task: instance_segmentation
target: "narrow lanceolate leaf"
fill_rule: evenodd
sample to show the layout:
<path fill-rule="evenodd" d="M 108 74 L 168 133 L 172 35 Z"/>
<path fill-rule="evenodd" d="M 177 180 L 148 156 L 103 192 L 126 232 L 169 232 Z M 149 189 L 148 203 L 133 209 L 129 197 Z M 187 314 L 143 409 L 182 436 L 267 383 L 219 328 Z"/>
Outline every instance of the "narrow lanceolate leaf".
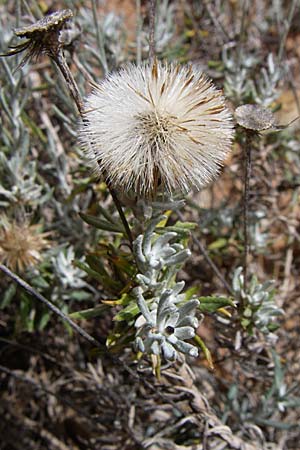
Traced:
<path fill-rule="evenodd" d="M 90 225 L 94 226 L 95 228 L 107 231 L 119 233 L 124 233 L 124 229 L 122 225 L 120 224 L 113 224 L 105 220 L 103 220 L 93 216 L 84 214 L 83 213 L 79 213 L 80 217 L 87 223 Z"/>
<path fill-rule="evenodd" d="M 168 232 L 175 232 L 181 237 L 189 237 L 191 233 L 191 231 L 195 229 L 198 225 L 196 223 L 190 222 L 185 223 L 181 222 L 176 222 L 176 224 L 171 226 L 161 227 L 157 227 L 155 231 L 159 234 L 162 234 Z"/>
<path fill-rule="evenodd" d="M 70 314 L 68 316 L 72 319 L 89 319 L 101 316 L 105 311 L 109 309 L 109 307 L 105 305 L 99 305 L 99 306 L 92 308 L 86 309 L 81 311 L 77 311 Z"/>
<path fill-rule="evenodd" d="M 79 268 L 86 272 L 87 274 L 98 281 L 99 283 L 107 288 L 118 289 L 118 283 L 113 280 L 110 276 L 106 276 L 92 269 L 87 265 L 79 261 L 75 260 L 74 265 Z"/>
<path fill-rule="evenodd" d="M 135 318 L 139 312 L 139 309 L 136 303 L 130 303 L 128 306 L 120 311 L 115 315 L 113 320 L 116 321 L 124 321 L 128 322 Z"/>
<path fill-rule="evenodd" d="M 207 347 L 203 340 L 197 335 L 193 337 L 193 339 L 196 344 L 197 344 L 202 351 L 208 363 L 209 368 L 212 370 L 214 369 L 214 366 L 210 350 Z"/>
<path fill-rule="evenodd" d="M 199 308 L 202 313 L 213 313 L 222 308 L 227 307 L 225 306 L 235 307 L 235 305 L 232 299 L 231 298 L 223 297 L 217 297 L 210 296 L 206 297 L 199 297 L 198 299 L 200 302 Z"/>

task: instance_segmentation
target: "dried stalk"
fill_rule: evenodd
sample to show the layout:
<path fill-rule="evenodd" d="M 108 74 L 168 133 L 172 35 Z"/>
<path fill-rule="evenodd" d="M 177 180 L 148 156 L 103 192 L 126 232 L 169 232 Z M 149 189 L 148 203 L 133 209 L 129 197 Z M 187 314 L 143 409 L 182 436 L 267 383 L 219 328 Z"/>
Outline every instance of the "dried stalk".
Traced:
<path fill-rule="evenodd" d="M 155 28 L 156 8 L 156 0 L 149 0 L 149 60 L 152 61 L 154 60 L 156 52 L 155 47 Z"/>

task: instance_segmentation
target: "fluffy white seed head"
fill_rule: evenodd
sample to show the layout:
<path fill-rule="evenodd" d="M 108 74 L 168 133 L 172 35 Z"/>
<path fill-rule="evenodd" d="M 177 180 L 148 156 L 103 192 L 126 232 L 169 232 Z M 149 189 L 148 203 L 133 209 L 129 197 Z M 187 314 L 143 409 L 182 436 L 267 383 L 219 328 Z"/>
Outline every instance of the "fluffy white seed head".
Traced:
<path fill-rule="evenodd" d="M 200 189 L 214 178 L 230 151 L 233 134 L 232 118 L 226 107 L 222 93 L 194 66 L 184 66 L 155 62 L 151 65 L 143 65 L 139 67 L 129 65 L 118 72 L 110 75 L 98 85 L 94 87 L 94 91 L 86 98 L 84 119 L 80 129 L 80 141 L 88 153 L 89 158 L 94 161 L 97 172 L 104 173 L 111 185 L 126 192 L 133 190 L 139 195 L 144 196 L 151 195 L 156 192 L 158 187 L 169 192 L 176 190 L 187 192 L 193 187 Z"/>

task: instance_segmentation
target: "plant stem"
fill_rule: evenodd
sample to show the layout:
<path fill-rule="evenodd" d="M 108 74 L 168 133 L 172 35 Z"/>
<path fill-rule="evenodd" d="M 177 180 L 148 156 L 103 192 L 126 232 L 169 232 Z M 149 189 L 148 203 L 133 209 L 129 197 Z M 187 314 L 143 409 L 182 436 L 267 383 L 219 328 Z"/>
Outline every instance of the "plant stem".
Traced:
<path fill-rule="evenodd" d="M 110 186 L 108 181 L 106 181 L 109 191 L 112 197 L 119 214 L 121 220 L 126 232 L 130 245 L 131 251 L 133 248 L 133 237 L 127 220 L 124 213 L 120 202 L 117 196 L 117 194 L 115 190 Z"/>
<path fill-rule="evenodd" d="M 100 59 L 105 75 L 108 71 L 108 68 L 105 51 L 104 44 L 104 36 L 103 31 L 100 27 L 100 25 L 99 21 L 97 17 L 97 7 L 96 0 L 92 0 L 92 9 L 94 25 L 96 30 L 96 35 L 97 43 L 100 55 Z"/>
<path fill-rule="evenodd" d="M 95 339 L 74 322 L 66 315 L 62 312 L 52 303 L 48 300 L 25 281 L 17 275 L 11 271 L 4 265 L 0 264 L 0 270 L 4 273 L 14 281 L 36 299 L 44 304 L 53 312 L 70 325 L 70 327 L 76 331 L 79 334 L 86 340 L 97 348 L 106 349 L 102 344 Z"/>
<path fill-rule="evenodd" d="M 249 205 L 250 187 L 251 165 L 251 150 L 252 140 L 254 133 L 250 130 L 246 130 L 246 140 L 244 152 L 244 200 L 243 204 L 244 232 L 244 262 L 243 266 L 244 284 L 244 291 L 247 292 L 247 283 L 248 261 L 248 257 L 250 244 L 249 231 Z"/>
<path fill-rule="evenodd" d="M 59 51 L 56 55 L 51 55 L 51 57 L 54 61 L 60 70 L 65 80 L 70 93 L 76 104 L 78 110 L 81 117 L 83 116 L 83 104 L 80 93 L 78 87 L 62 52 Z"/>
<path fill-rule="evenodd" d="M 150 62 L 154 60 L 156 52 L 155 49 L 155 28 L 156 8 L 156 0 L 149 0 L 149 56 Z"/>
<path fill-rule="evenodd" d="M 210 0 L 204 0 L 204 5 L 206 10 L 212 21 L 214 26 L 218 33 L 217 34 L 217 38 L 221 47 L 225 43 L 230 41 L 230 38 L 224 27 L 221 22 L 217 16 L 216 11 L 215 13 L 214 8 Z"/>
<path fill-rule="evenodd" d="M 84 113 L 83 102 L 77 85 L 75 80 L 65 59 L 63 54 L 60 50 L 57 54 L 51 54 L 50 56 L 54 61 L 60 70 L 65 80 L 70 93 L 75 102 L 79 113 L 82 118 L 84 117 Z M 132 236 L 131 231 L 119 200 L 115 190 L 109 184 L 107 176 L 104 173 L 104 178 L 110 193 L 112 197 L 118 212 L 121 220 L 124 226 L 131 248 L 133 240 Z"/>
<path fill-rule="evenodd" d="M 193 242 L 197 245 L 203 256 L 208 265 L 209 265 L 215 274 L 219 279 L 222 283 L 228 292 L 229 294 L 234 295 L 234 293 L 230 286 L 227 282 L 218 268 L 212 260 L 200 240 L 193 236 L 192 237 Z M 183 214 L 179 211 L 177 211 L 177 214 L 181 221 L 185 221 L 184 220 Z"/>
<path fill-rule="evenodd" d="M 281 36 L 278 54 L 278 61 L 281 62 L 283 57 L 286 41 L 292 22 L 297 4 L 300 0 L 293 0 L 290 5 L 290 9 L 288 14 L 287 21 L 283 20 L 284 28 L 283 32 Z"/>
<path fill-rule="evenodd" d="M 141 8 L 141 0 L 136 0 L 136 49 L 136 59 L 137 65 L 141 65 L 142 55 L 141 36 L 142 27 Z"/>
<path fill-rule="evenodd" d="M 232 289 L 225 279 L 222 274 L 218 268 L 212 260 L 200 240 L 195 237 L 193 237 L 193 241 L 198 247 L 207 263 L 211 268 L 222 283 L 224 287 L 225 287 L 229 294 L 234 295 L 234 293 Z"/>

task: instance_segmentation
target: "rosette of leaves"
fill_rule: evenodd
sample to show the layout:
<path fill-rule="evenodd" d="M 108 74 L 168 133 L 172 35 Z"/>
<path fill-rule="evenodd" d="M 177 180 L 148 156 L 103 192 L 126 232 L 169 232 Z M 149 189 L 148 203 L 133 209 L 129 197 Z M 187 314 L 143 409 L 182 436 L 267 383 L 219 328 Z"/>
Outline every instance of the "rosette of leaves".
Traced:
<path fill-rule="evenodd" d="M 198 321 L 195 316 L 196 310 L 199 304 L 198 300 L 194 299 L 187 301 L 180 307 L 175 306 L 178 290 L 176 285 L 174 289 L 167 289 L 162 292 L 158 301 L 152 303 L 152 312 L 149 308 L 140 287 L 135 289 L 138 306 L 142 314 L 137 320 L 135 324 L 137 328 L 136 338 L 135 342 L 137 347 L 141 352 L 156 355 L 163 355 L 166 360 L 176 360 L 179 352 L 195 357 L 198 356 L 198 348 L 187 342 L 187 340 L 194 338 L 196 329 L 198 325 Z M 181 289 L 184 287 L 181 283 Z"/>
<path fill-rule="evenodd" d="M 238 267 L 235 272 L 233 279 L 233 289 L 238 299 L 243 299 L 245 307 L 241 321 L 242 325 L 248 332 L 252 334 L 255 328 L 265 334 L 267 334 L 277 329 L 278 325 L 275 321 L 278 317 L 284 314 L 284 311 L 276 305 L 274 298 L 275 293 L 273 280 L 267 281 L 261 284 L 258 282 L 257 277 L 253 275 L 249 284 L 247 291 L 244 290 L 244 278 L 242 272 L 242 267 Z"/>

